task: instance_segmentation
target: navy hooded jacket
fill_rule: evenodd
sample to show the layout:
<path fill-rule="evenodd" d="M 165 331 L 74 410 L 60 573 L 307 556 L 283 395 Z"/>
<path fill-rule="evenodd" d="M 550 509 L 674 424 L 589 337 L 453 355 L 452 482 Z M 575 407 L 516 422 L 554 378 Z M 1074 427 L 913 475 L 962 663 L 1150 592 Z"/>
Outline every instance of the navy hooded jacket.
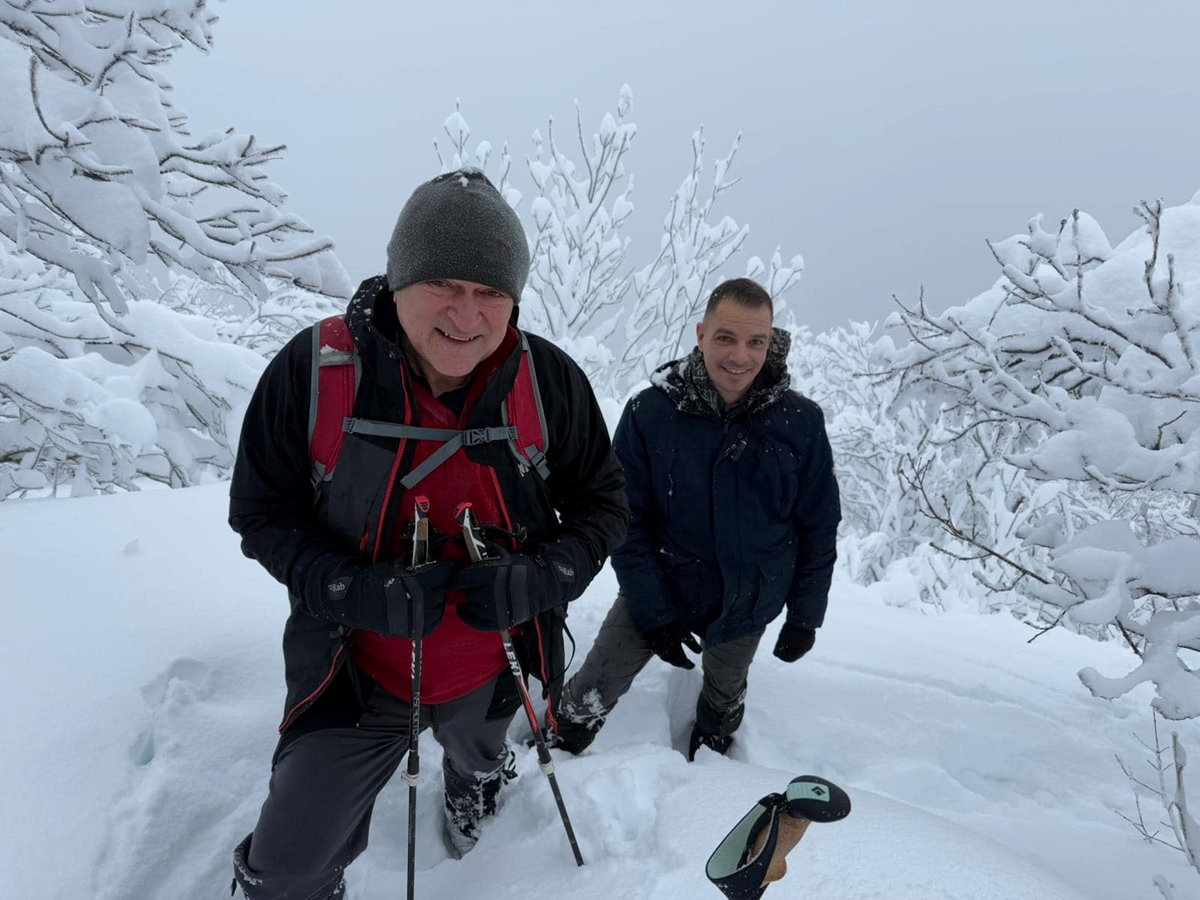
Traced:
<path fill-rule="evenodd" d="M 743 403 L 726 409 L 707 376 L 700 351 L 658 369 L 650 386 L 629 401 L 614 436 L 614 449 L 624 469 L 632 519 L 626 542 L 613 554 L 612 563 L 636 628 L 645 632 L 681 618 L 711 646 L 760 632 L 787 607 L 788 623 L 813 630 L 823 623 L 836 549 L 840 504 L 831 451 L 820 406 L 790 389 L 786 361 L 791 336 L 775 328 L 766 363 Z"/>

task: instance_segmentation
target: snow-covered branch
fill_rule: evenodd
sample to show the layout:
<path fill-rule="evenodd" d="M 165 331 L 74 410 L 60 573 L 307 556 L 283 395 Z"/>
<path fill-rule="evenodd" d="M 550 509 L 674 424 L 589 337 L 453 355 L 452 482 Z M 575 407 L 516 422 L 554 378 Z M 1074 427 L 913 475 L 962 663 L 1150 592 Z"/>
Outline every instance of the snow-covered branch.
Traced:
<path fill-rule="evenodd" d="M 1029 601 L 1047 604 L 1057 620 L 1122 637 L 1140 654 L 1139 666 L 1123 677 L 1107 678 L 1089 669 L 1079 675 L 1097 696 L 1116 697 L 1147 681 L 1157 686 L 1156 710 L 1172 719 L 1200 716 L 1200 680 L 1181 655 L 1200 649 L 1200 544 L 1195 513 L 1200 489 L 1200 380 L 1195 365 L 1200 318 L 1190 296 L 1200 287 L 1200 256 L 1191 237 L 1200 223 L 1200 204 L 1170 208 L 1144 202 L 1139 209 L 1146 226 L 1114 249 L 1092 219 L 1076 210 L 1051 233 L 1038 215 L 1023 234 L 990 246 L 1003 271 L 999 283 L 964 306 L 934 316 L 922 304 L 892 317 L 911 339 L 894 357 L 891 370 L 898 384 L 896 407 L 914 403 L 935 412 L 935 423 L 957 455 L 976 453 L 980 466 L 954 489 L 937 495 L 923 489 L 923 480 L 938 464 L 929 454 L 910 467 L 909 485 L 946 534 L 1023 574 L 1012 586 Z M 1010 539 L 995 533 L 980 536 L 960 520 L 973 507 L 975 516 L 1006 507 L 1017 512 Z M 956 511 L 955 499 L 970 498 Z"/>
<path fill-rule="evenodd" d="M 222 475 L 231 463 L 230 429 L 264 361 L 232 341 L 270 353 L 295 329 L 331 308 L 325 298 L 347 296 L 351 287 L 328 238 L 317 236 L 303 220 L 278 209 L 287 196 L 263 168 L 285 149 L 233 131 L 194 139 L 174 101 L 163 67 L 185 43 L 208 52 L 214 17 L 199 0 L 166 0 L 153 4 L 67 0 L 63 2 L 0 3 L 0 275 L 0 496 L 55 493 L 66 482 L 73 493 L 135 487 L 144 478 L 178 486 Z"/>

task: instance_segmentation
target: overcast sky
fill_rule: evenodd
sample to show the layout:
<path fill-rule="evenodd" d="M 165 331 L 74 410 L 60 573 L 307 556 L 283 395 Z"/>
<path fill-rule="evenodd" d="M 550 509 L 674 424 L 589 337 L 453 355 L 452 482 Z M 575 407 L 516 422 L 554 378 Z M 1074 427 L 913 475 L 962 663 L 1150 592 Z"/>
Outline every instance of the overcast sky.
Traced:
<path fill-rule="evenodd" d="M 922 286 L 935 309 L 962 302 L 990 286 L 998 270 L 983 240 L 1009 237 L 1040 211 L 1054 224 L 1077 207 L 1097 217 L 1114 244 L 1139 225 L 1131 210 L 1141 198 L 1186 203 L 1200 187 L 1200 2 L 1162 2 L 768 2 L 713 3 L 610 0 L 606 3 L 460 2 L 428 4 L 236 1 L 218 3 L 212 55 L 184 51 L 167 71 L 195 134 L 230 127 L 288 146 L 287 158 L 270 169 L 290 194 L 289 209 L 335 239 L 340 256 L 355 281 L 383 271 L 385 244 L 400 208 L 414 186 L 440 171 L 431 145 L 458 99 L 475 142 L 508 143 L 518 163 L 515 186 L 532 196 L 523 168 L 532 132 L 553 115 L 565 132 L 579 101 L 585 126 L 595 127 L 628 83 L 638 132 L 626 169 L 636 177 L 629 261 L 638 268 L 649 261 L 669 198 L 690 166 L 690 135 L 704 125 L 709 167 L 743 133 L 734 171 L 743 180 L 724 196 L 718 211 L 750 226 L 748 243 L 725 275 L 741 275 L 748 255 L 803 254 L 807 270 L 788 303 L 816 331 L 853 319 L 879 319 L 893 308 L 892 294 L 913 302 Z"/>

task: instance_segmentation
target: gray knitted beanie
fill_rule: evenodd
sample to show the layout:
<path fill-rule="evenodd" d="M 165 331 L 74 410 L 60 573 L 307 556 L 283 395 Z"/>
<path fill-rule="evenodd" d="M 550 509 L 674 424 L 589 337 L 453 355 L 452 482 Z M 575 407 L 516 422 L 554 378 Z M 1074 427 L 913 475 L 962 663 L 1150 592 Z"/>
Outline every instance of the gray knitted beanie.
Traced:
<path fill-rule="evenodd" d="M 387 247 L 387 278 L 389 289 L 393 291 L 434 278 L 456 279 L 478 283 L 506 292 L 518 303 L 528 275 L 530 258 L 527 240 L 517 214 L 481 170 L 470 168 L 443 174 L 419 186 L 403 207 Z"/>

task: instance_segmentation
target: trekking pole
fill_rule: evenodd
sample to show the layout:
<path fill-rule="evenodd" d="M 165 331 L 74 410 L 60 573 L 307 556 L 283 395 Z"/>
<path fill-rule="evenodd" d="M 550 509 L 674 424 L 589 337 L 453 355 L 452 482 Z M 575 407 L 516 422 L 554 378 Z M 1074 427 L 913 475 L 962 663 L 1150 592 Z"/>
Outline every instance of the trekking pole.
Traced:
<path fill-rule="evenodd" d="M 547 777 L 577 866 L 584 866 L 584 862 L 558 785 L 551 756 L 538 724 L 537 719 L 508 630 L 501 630 L 500 634 L 510 670 L 517 684 L 522 701 L 533 732 L 540 769 Z M 459 506 L 456 517 L 460 525 L 469 556 L 473 563 L 488 559 L 487 546 L 480 536 L 468 502 Z"/>
<path fill-rule="evenodd" d="M 423 606 L 419 603 L 412 604 L 411 617 L 413 634 L 411 668 L 411 698 L 409 724 L 408 766 L 401 779 L 409 786 L 408 832 L 407 899 L 415 900 L 415 859 L 417 796 L 419 772 L 420 690 L 421 682 L 422 654 Z M 418 496 L 415 501 L 414 508 L 411 566 L 416 569 L 429 563 L 429 521 L 428 517 L 429 501 L 425 496 Z"/>

